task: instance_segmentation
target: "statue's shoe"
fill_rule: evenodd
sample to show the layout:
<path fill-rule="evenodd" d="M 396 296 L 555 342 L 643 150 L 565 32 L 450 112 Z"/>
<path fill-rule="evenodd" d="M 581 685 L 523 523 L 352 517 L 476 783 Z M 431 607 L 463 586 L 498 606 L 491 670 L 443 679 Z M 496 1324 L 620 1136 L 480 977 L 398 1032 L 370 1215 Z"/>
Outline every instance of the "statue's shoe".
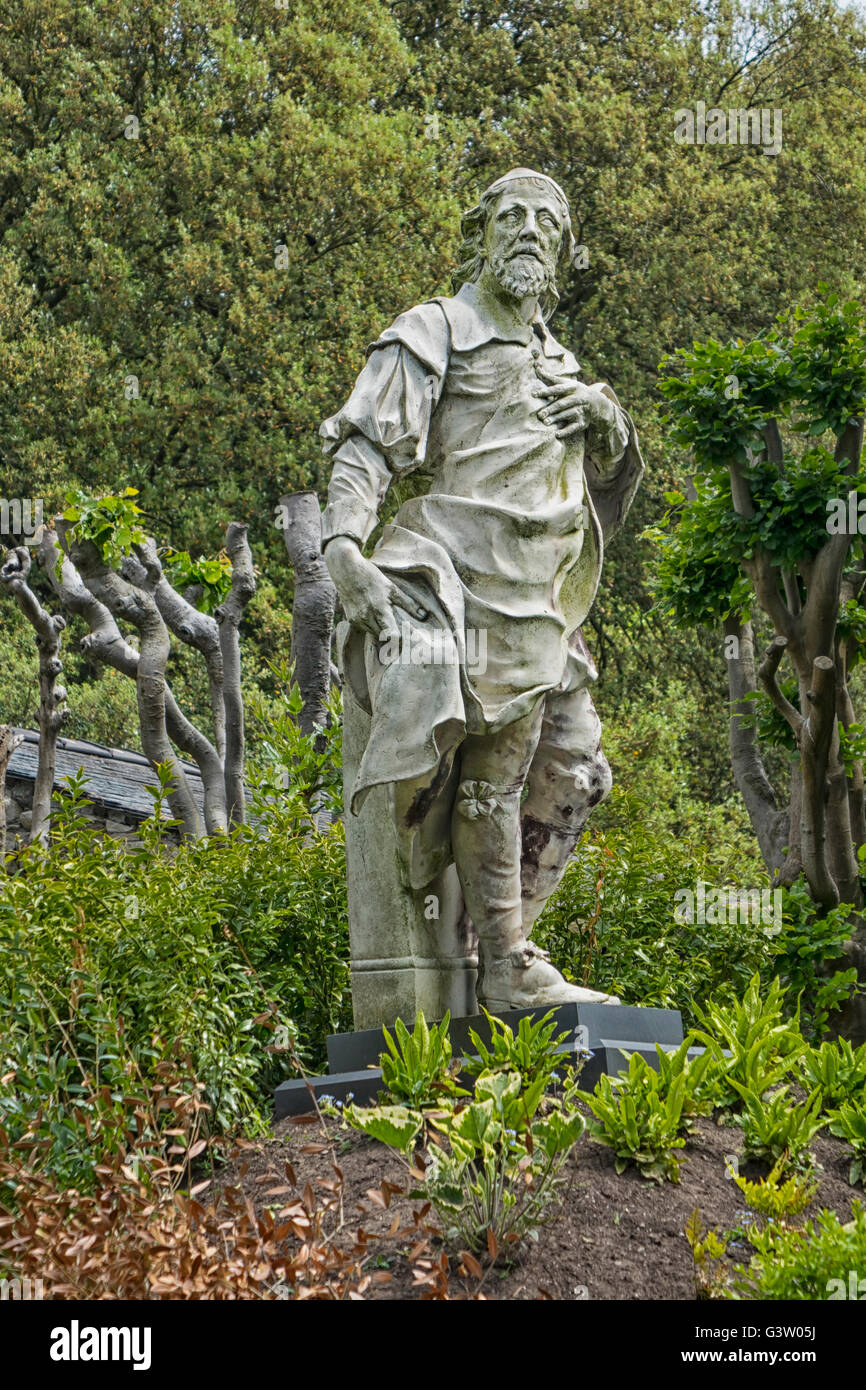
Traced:
<path fill-rule="evenodd" d="M 485 964 L 478 989 L 478 1001 L 491 1013 L 517 1009 L 546 1007 L 568 1003 L 620 1004 L 618 997 L 567 983 L 562 976 L 549 962 L 549 956 L 531 941 L 511 950 L 506 956 Z"/>

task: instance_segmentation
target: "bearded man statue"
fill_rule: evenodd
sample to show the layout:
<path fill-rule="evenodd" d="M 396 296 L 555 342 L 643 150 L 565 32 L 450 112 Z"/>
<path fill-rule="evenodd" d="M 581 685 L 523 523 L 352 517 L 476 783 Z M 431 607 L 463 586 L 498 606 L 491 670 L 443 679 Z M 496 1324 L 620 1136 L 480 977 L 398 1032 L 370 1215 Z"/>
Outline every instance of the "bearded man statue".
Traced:
<path fill-rule="evenodd" d="M 581 632 L 599 583 L 605 538 L 621 523 L 637 490 L 643 467 L 632 422 L 607 384 L 583 385 L 578 360 L 555 340 L 547 325 L 557 304 L 556 267 L 574 260 L 575 248 L 567 197 L 551 177 L 518 167 L 491 184 L 462 222 L 465 256 L 454 297 L 435 297 L 403 313 L 375 340 L 347 404 L 320 427 L 333 467 L 323 522 L 324 554 L 349 626 L 341 657 L 345 679 L 370 718 L 370 732 L 348 799 L 350 816 L 373 787 L 387 787 L 406 883 L 421 890 L 449 863 L 455 864 L 466 918 L 478 936 L 478 1000 L 492 1011 L 579 1002 L 617 1003 L 614 997 L 567 983 L 530 937 L 534 923 L 564 872 L 592 808 L 608 794 L 612 780 L 589 687 L 598 678 Z M 368 557 L 363 553 L 392 482 L 405 498 Z"/>

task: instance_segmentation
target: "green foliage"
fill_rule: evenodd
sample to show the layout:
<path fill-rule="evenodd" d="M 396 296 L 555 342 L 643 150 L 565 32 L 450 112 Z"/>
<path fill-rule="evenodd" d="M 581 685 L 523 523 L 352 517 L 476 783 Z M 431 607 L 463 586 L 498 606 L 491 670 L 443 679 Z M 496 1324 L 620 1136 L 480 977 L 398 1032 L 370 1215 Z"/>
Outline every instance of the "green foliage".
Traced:
<path fill-rule="evenodd" d="M 449 1035 L 450 1011 L 439 1024 L 428 1027 L 423 1012 L 418 1009 L 413 1032 L 409 1032 L 402 1020 L 398 1018 L 394 1026 L 394 1038 L 385 1027 L 383 1033 L 387 1049 L 379 1056 L 383 1082 L 389 1097 L 418 1109 L 437 1104 L 444 1095 L 468 1094 L 457 1087 L 455 1066 L 452 1062 L 452 1047 Z"/>
<path fill-rule="evenodd" d="M 687 1083 L 686 1073 L 681 1070 L 668 1082 L 638 1053 L 632 1053 L 627 1072 L 616 1077 L 602 1075 L 593 1093 L 581 1093 L 595 1117 L 588 1130 L 593 1139 L 612 1148 L 616 1155 L 616 1171 L 621 1174 L 630 1163 L 636 1164 L 643 1176 L 661 1183 L 664 1179 L 679 1182 L 679 1160 L 674 1151 L 685 1146 L 683 1113 Z"/>
<path fill-rule="evenodd" d="M 131 849 L 90 829 L 82 814 L 85 802 L 81 781 L 72 780 L 70 797 L 57 797 L 50 850 L 30 846 L 20 857 L 0 904 L 0 1003 L 5 1019 L 0 1107 L 16 1135 L 30 1132 L 46 1146 L 45 1159 L 66 1180 L 83 1183 L 98 1154 L 87 1133 L 87 1110 L 78 1102 L 96 1076 L 116 1090 L 133 1066 L 147 1080 L 170 1046 L 188 1058 L 189 1074 L 202 1084 L 215 1131 L 268 1124 L 272 1089 L 289 1071 L 292 1040 L 312 1068 L 324 1059 L 324 1035 L 349 1024 L 344 845 L 340 824 L 318 834 L 296 819 L 293 804 L 258 806 L 268 818 L 266 836 L 261 825 L 162 854 L 157 847 L 155 827 L 142 829 L 143 848 Z"/>
<path fill-rule="evenodd" d="M 446 1239 L 453 1247 L 476 1253 L 486 1250 L 494 1260 L 528 1238 L 536 1238 L 539 1225 L 551 1218 L 561 1199 L 561 1171 L 571 1149 L 585 1129 L 585 1121 L 569 1100 L 547 1099 L 545 1114 L 537 1114 L 544 1087 L 544 1077 L 530 1081 L 519 1073 L 498 1071 L 477 1076 L 474 1099 L 461 1109 L 450 1106 L 432 1121 L 447 1143 L 431 1148 L 422 1183 L 413 1195 L 430 1201 L 443 1223 Z"/>
<path fill-rule="evenodd" d="M 800 1064 L 803 1083 L 808 1089 L 818 1088 L 821 1094 L 822 1104 L 826 1107 L 839 1105 L 846 1101 L 856 1101 L 866 1093 L 866 1042 L 855 1049 L 847 1038 L 825 1042 L 804 1052 Z"/>
<path fill-rule="evenodd" d="M 142 515 L 141 509 L 133 499 L 138 496 L 138 489 L 128 486 L 121 494 L 92 497 L 78 488 L 67 491 L 65 507 L 62 514 L 65 520 L 74 524 L 70 528 L 68 534 L 70 540 L 89 541 L 95 546 L 105 564 L 111 568 L 119 567 L 123 557 L 131 554 L 135 545 L 144 543 L 147 537 L 139 519 Z"/>
<path fill-rule="evenodd" d="M 746 1093 L 759 1098 L 791 1072 L 806 1047 L 797 1026 L 784 1018 L 784 994 L 779 978 L 774 979 L 762 999 L 759 978 L 756 974 L 752 979 L 742 999 L 726 1002 L 712 1001 L 705 1009 L 695 1008 L 703 1027 L 694 1030 L 694 1037 L 715 1054 L 719 1064 L 716 1104 L 723 1109 L 734 1109 Z"/>
<path fill-rule="evenodd" d="M 739 1174 L 734 1174 L 734 1180 L 742 1193 L 749 1208 L 766 1220 L 780 1222 L 788 1218 L 800 1215 L 810 1205 L 818 1189 L 817 1179 L 795 1172 L 782 1179 L 785 1160 L 780 1158 L 766 1177 L 755 1181 L 750 1180 Z"/>
<path fill-rule="evenodd" d="M 684 1232 L 691 1251 L 693 1262 L 693 1274 L 696 1297 L 700 1300 L 713 1298 L 726 1281 L 726 1272 L 722 1264 L 726 1251 L 726 1244 L 716 1231 L 705 1229 L 699 1208 L 695 1208 L 687 1221 Z"/>
<path fill-rule="evenodd" d="M 773 941 L 773 960 L 772 965 L 787 993 L 786 1011 L 797 1016 L 803 1035 L 815 1042 L 825 1034 L 831 1014 L 848 999 L 853 989 L 859 989 L 856 969 L 829 970 L 828 966 L 840 959 L 844 944 L 851 938 L 850 908 L 844 904 L 818 915 L 803 882 L 799 881 L 783 891 L 782 904 L 783 930 Z"/>
<path fill-rule="evenodd" d="M 487 1054 L 491 1065 L 475 1065 L 475 1091 L 471 1098 L 448 1081 L 447 1021 L 430 1030 L 420 1012 L 412 1036 L 400 1023 L 397 1027 L 397 1044 L 386 1036 L 390 1050 L 382 1055 L 383 1077 L 387 1065 L 398 1085 L 389 1087 L 395 1095 L 415 1090 L 415 1105 L 344 1106 L 343 1121 L 400 1152 L 419 1185 L 412 1195 L 430 1202 L 442 1222 L 446 1241 L 452 1249 L 474 1257 L 483 1251 L 493 1261 L 513 1255 L 521 1242 L 536 1238 L 539 1225 L 552 1215 L 561 1197 L 561 1171 L 574 1144 L 585 1130 L 585 1120 L 574 1104 L 575 1085 L 566 1085 L 561 1096 L 544 1096 L 550 1080 L 550 1061 L 556 1042 L 546 1017 L 516 1036 L 494 1019 L 494 1036 Z M 432 1138 L 425 1159 L 414 1150 L 424 1130 Z"/>
<path fill-rule="evenodd" d="M 812 1160 L 807 1151 L 808 1144 L 826 1123 L 821 1107 L 820 1091 L 814 1091 L 806 1102 L 790 1101 L 788 1085 L 782 1085 L 770 1095 L 754 1090 L 730 1078 L 743 1101 L 742 1120 L 745 1157 L 781 1166 L 782 1170 L 810 1165 Z"/>
<path fill-rule="evenodd" d="M 169 583 L 182 592 L 189 586 L 199 586 L 202 592 L 196 606 L 204 612 L 212 615 L 230 590 L 232 577 L 231 561 L 224 551 L 214 560 L 201 555 L 195 560 L 188 552 L 169 549 L 163 568 L 165 576 Z"/>
<path fill-rule="evenodd" d="M 261 694 L 251 693 L 246 703 L 251 732 L 255 737 L 255 745 L 251 756 L 248 779 L 266 806 L 278 800 L 282 815 L 315 829 L 322 809 L 328 809 L 332 818 L 342 814 L 342 703 L 339 690 L 332 686 L 328 699 L 328 724 L 311 735 L 303 735 L 296 721 L 303 704 L 299 688 L 294 684 L 292 664 L 284 660 L 267 662 L 273 679 L 277 696 L 266 699 Z"/>
<path fill-rule="evenodd" d="M 858 1099 L 845 1104 L 830 1112 L 828 1120 L 831 1133 L 847 1141 L 853 1152 L 853 1159 L 849 1172 L 849 1182 L 853 1185 L 860 1182 L 866 1185 L 866 1109 L 863 1102 L 863 1089 L 858 1092 Z"/>
<path fill-rule="evenodd" d="M 562 1064 L 562 1057 L 557 1055 L 557 1048 L 566 1042 L 569 1036 L 567 1032 L 554 1036 L 556 1026 L 550 1011 L 537 1021 L 526 1016 L 520 1020 L 516 1036 L 509 1026 L 483 1009 L 491 1029 L 489 1048 L 474 1030 L 470 1028 L 470 1039 L 477 1055 L 464 1058 L 463 1068 L 468 1075 L 477 1076 L 498 1071 L 517 1072 L 523 1079 L 524 1086 L 535 1083 L 540 1077 L 546 1087 L 556 1073 L 557 1066 Z"/>
<path fill-rule="evenodd" d="M 695 1036 L 689 1033 L 678 1048 L 667 1051 L 656 1043 L 660 1094 L 668 1096 L 682 1076 L 684 1082 L 681 1115 L 681 1125 L 686 1134 L 695 1130 L 695 1117 L 710 1115 L 715 1107 L 719 1081 L 719 1073 L 723 1066 L 715 1052 L 707 1049 L 691 1059 L 688 1054 L 695 1042 Z"/>
<path fill-rule="evenodd" d="M 852 1205 L 853 1219 L 844 1224 L 833 1211 L 821 1211 L 814 1221 L 807 1221 L 803 1228 L 791 1228 L 769 1223 L 763 1231 L 753 1227 L 749 1237 L 755 1252 L 748 1267 L 738 1266 L 733 1284 L 724 1292 L 726 1297 L 737 1299 L 820 1301 L 847 1297 L 849 1272 L 866 1270 L 866 1210 L 860 1202 Z"/>
<path fill-rule="evenodd" d="M 641 804 L 614 791 L 612 799 L 618 820 L 617 828 L 593 833 L 584 840 L 535 929 L 534 936 L 569 980 L 616 994 L 630 1004 L 681 1009 L 687 1026 L 697 1017 L 695 1001 L 740 995 L 756 971 L 769 971 L 777 946 L 761 924 L 680 922 L 674 914 L 679 889 L 716 876 L 707 863 L 707 846 L 697 834 L 684 844 L 647 827 Z"/>
<path fill-rule="evenodd" d="M 347 1104 L 343 1109 L 343 1116 L 346 1121 L 369 1137 L 408 1156 L 412 1153 L 416 1141 L 424 1126 L 424 1116 L 402 1104 L 389 1104 L 372 1107 L 360 1107 Z M 325 1096 L 320 1100 L 326 1113 L 335 1113 Z"/>

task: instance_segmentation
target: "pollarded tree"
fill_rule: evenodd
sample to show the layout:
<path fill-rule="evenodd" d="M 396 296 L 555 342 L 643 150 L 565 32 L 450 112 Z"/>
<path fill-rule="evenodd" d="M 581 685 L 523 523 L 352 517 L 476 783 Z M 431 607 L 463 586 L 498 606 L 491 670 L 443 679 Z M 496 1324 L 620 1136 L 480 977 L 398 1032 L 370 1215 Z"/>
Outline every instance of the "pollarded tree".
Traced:
<path fill-rule="evenodd" d="M 852 696 L 851 675 L 866 649 L 866 545 L 859 527 L 858 499 L 866 490 L 860 466 L 866 403 L 866 314 L 857 302 L 842 303 L 822 285 L 822 302 L 750 342 L 705 341 L 666 359 L 662 390 L 669 404 L 674 441 L 690 450 L 696 472 L 687 496 L 669 493 L 670 512 L 653 534 L 659 543 L 658 602 L 680 625 L 723 624 L 731 703 L 730 750 L 733 769 L 767 866 L 777 883 L 791 884 L 802 874 L 819 913 L 845 902 L 852 905 L 852 937 L 845 954 L 866 983 L 866 932 L 860 914 L 863 902 L 857 854 L 866 840 L 861 734 Z M 761 745 L 779 736 L 780 720 L 791 755 L 791 784 L 787 808 L 782 807 L 766 769 Z M 774 635 L 756 672 L 752 613 L 758 607 Z M 861 995 L 850 1001 L 841 1024 L 847 1032 L 866 1033 L 866 1009 Z"/>
<path fill-rule="evenodd" d="M 199 837 L 203 829 L 198 809 L 174 748 L 194 759 L 200 770 L 204 794 L 204 828 L 211 834 L 244 821 L 244 717 L 240 673 L 239 625 L 256 585 L 246 526 L 231 522 L 226 531 L 225 555 L 214 562 L 169 553 L 169 576 L 155 543 L 143 530 L 133 488 L 120 495 L 92 499 L 72 495 L 65 511 L 41 536 L 38 556 L 64 609 L 85 619 L 91 633 L 83 640 L 93 657 L 135 680 L 142 749 L 154 767 L 167 763 L 173 784 L 168 800 L 188 839 Z M 165 678 L 172 636 L 201 652 L 208 672 L 216 746 L 182 713 Z M 124 635 L 120 625 L 129 624 L 135 631 L 137 646 Z"/>

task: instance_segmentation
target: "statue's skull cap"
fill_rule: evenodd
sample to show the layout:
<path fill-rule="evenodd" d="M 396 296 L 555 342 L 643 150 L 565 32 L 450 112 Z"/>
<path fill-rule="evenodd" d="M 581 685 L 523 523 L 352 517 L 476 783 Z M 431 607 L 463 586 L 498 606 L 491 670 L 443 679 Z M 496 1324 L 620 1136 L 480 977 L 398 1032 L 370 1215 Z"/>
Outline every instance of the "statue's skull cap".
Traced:
<path fill-rule="evenodd" d="M 531 181 L 546 184 L 568 210 L 569 206 L 567 196 L 559 185 L 550 176 L 538 171 L 522 167 L 518 167 L 509 171 L 489 185 L 483 194 L 485 198 L 505 190 L 510 183 L 521 181 Z"/>

